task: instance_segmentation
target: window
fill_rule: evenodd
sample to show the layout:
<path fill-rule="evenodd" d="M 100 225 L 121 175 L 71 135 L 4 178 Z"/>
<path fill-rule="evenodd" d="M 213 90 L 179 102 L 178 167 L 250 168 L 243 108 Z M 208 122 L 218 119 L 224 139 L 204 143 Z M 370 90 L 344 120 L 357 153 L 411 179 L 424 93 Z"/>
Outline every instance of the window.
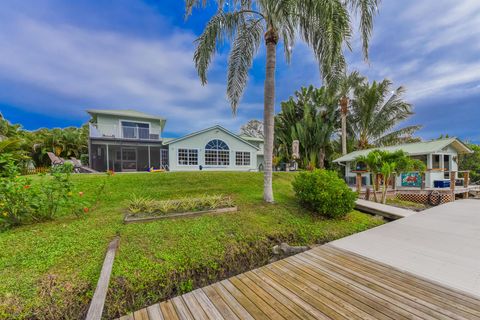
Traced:
<path fill-rule="evenodd" d="M 250 164 L 250 152 L 236 152 L 236 165 L 239 166 L 249 166 Z"/>
<path fill-rule="evenodd" d="M 148 123 L 140 123 L 128 121 L 121 121 L 122 130 L 123 136 L 123 138 L 136 139 L 148 139 L 149 137 L 149 127 L 150 127 Z"/>
<path fill-rule="evenodd" d="M 205 148 L 205 165 L 212 165 L 229 166 L 229 148 L 227 144 L 223 141 L 218 139 L 214 139 L 207 144 Z"/>
<path fill-rule="evenodd" d="M 432 169 L 440 169 L 440 155 L 432 155 Z"/>
<path fill-rule="evenodd" d="M 198 165 L 198 150 L 196 149 L 178 149 L 178 164 L 181 165 Z"/>

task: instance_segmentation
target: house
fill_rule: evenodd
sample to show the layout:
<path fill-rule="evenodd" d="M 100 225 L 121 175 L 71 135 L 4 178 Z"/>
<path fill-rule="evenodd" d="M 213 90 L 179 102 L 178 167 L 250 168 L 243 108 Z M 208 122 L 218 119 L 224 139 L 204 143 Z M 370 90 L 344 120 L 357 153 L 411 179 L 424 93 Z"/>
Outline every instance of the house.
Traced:
<path fill-rule="evenodd" d="M 91 115 L 89 141 L 89 161 L 91 168 L 100 171 L 113 170 L 117 172 L 124 171 L 147 171 L 151 168 L 175 171 L 215 170 L 248 171 L 257 171 L 263 169 L 263 139 L 237 135 L 218 125 L 177 138 L 170 138 L 162 136 L 167 119 L 132 110 L 91 110 L 86 111 Z"/>
<path fill-rule="evenodd" d="M 405 144 L 394 146 L 379 148 L 355 151 L 338 158 L 334 162 L 344 166 L 346 179 L 349 184 L 354 185 L 356 181 L 357 174 L 362 174 L 362 185 L 371 185 L 371 178 L 369 173 L 365 172 L 365 168 L 361 164 L 357 164 L 355 160 L 360 156 L 364 156 L 373 150 L 378 149 L 391 152 L 402 150 L 413 158 L 423 161 L 428 169 L 424 176 L 425 188 L 433 188 L 439 184 L 434 181 L 450 181 L 451 175 L 454 174 L 453 179 L 459 179 L 458 157 L 460 154 L 473 153 L 466 145 L 456 138 L 447 138 L 423 142 Z M 421 187 L 416 183 L 421 181 L 414 174 L 402 173 L 396 178 L 396 187 Z"/>

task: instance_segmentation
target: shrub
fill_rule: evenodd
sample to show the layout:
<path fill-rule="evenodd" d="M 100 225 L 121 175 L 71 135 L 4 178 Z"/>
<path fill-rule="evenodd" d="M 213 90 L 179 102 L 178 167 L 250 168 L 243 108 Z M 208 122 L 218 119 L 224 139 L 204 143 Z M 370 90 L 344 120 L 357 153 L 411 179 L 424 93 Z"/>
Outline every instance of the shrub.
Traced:
<path fill-rule="evenodd" d="M 221 195 L 206 195 L 196 198 L 187 198 L 158 201 L 145 197 L 138 197 L 134 195 L 128 202 L 128 211 L 134 215 L 137 214 L 158 214 L 163 215 L 163 214 L 183 212 L 208 210 L 212 210 L 222 208 L 233 207 L 235 202 L 229 197 Z"/>
<path fill-rule="evenodd" d="M 69 173 L 52 173 L 50 177 L 41 173 L 41 179 L 38 183 L 32 184 L 32 179 L 25 177 L 19 176 L 19 171 L 16 165 L 11 162 L 5 168 L 5 177 L 0 179 L 0 230 L 10 228 L 14 226 L 43 221 L 52 220 L 62 212 L 73 213 L 77 215 L 88 212 L 88 207 L 83 197 L 83 192 L 73 193 L 74 187 Z"/>
<path fill-rule="evenodd" d="M 308 209 L 323 216 L 330 218 L 342 218 L 354 208 L 356 195 L 334 171 L 320 170 L 315 170 L 310 172 L 301 172 L 292 183 L 296 195 L 302 205 Z"/>

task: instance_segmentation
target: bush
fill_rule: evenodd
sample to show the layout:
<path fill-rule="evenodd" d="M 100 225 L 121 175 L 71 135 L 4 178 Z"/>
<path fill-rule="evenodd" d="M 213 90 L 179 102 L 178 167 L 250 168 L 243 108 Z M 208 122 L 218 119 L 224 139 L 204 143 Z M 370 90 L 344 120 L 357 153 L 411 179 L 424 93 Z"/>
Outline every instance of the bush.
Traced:
<path fill-rule="evenodd" d="M 304 207 L 320 215 L 330 218 L 343 218 L 348 213 L 353 210 L 355 203 L 356 195 L 334 171 L 320 170 L 313 170 L 315 171 L 301 172 L 292 183 L 296 196 Z"/>
<path fill-rule="evenodd" d="M 78 216 L 88 211 L 82 192 L 74 195 L 73 188 L 69 173 L 52 173 L 50 177 L 41 173 L 41 179 L 37 184 L 32 184 L 32 179 L 20 176 L 18 168 L 14 163 L 10 162 L 6 167 L 5 172 L 5 177 L 0 179 L 0 230 L 9 228 L 20 225 L 37 222 L 52 220 L 62 212 L 73 213 Z"/>

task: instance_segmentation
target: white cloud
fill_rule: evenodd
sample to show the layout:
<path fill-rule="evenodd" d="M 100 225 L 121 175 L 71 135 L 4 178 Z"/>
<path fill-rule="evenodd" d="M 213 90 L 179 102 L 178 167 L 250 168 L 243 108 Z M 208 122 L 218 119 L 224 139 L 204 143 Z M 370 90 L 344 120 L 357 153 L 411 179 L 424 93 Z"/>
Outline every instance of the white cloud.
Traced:
<path fill-rule="evenodd" d="M 168 131 L 182 133 L 217 123 L 229 126 L 237 125 L 241 118 L 231 119 L 229 106 L 225 96 L 225 84 L 218 82 L 211 82 L 206 86 L 201 86 L 192 61 L 195 37 L 192 33 L 177 31 L 173 32 L 166 38 L 151 40 L 138 38 L 118 33 L 85 29 L 70 25 L 55 25 L 25 17 L 18 17 L 2 24 L 2 32 L 0 36 L 0 80 L 17 83 L 18 92 L 0 92 L 1 100 L 19 104 L 26 108 L 38 107 L 37 94 L 27 95 L 19 95 L 19 91 L 26 92 L 32 88 L 51 97 L 48 105 L 42 106 L 41 113 L 49 114 L 58 112 L 75 115 L 83 115 L 83 110 L 90 107 L 107 108 L 133 108 L 162 115 L 169 120 Z M 65 105 L 65 101 L 70 101 L 71 105 Z"/>

